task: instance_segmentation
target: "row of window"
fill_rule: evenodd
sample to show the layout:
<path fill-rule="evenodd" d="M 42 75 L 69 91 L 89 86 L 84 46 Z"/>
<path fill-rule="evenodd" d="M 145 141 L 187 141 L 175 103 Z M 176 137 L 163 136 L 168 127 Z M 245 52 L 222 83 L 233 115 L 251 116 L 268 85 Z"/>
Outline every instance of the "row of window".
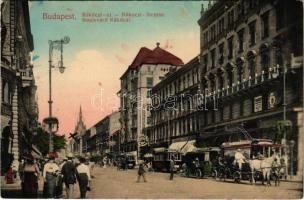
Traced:
<path fill-rule="evenodd" d="M 170 138 L 168 137 L 175 136 L 186 135 L 192 132 L 198 131 L 199 129 L 200 124 L 199 123 L 199 117 L 197 116 L 195 116 L 190 118 L 178 120 L 179 121 L 172 122 L 168 125 L 169 124 L 163 125 L 164 126 L 154 128 L 150 134 L 150 140 L 154 141 L 161 140 L 165 140 Z"/>
<path fill-rule="evenodd" d="M 203 33 L 203 46 L 206 46 L 210 42 L 215 40 L 217 36 L 223 34 L 227 30 L 229 31 L 233 29 L 235 21 L 240 20 L 244 20 L 246 14 L 253 10 L 258 6 L 260 2 L 256 0 L 243 1 L 242 0 L 234 7 L 227 12 L 227 16 L 222 16 L 215 24 L 211 25 L 210 29 Z M 284 8 L 284 3 L 280 2 L 275 6 L 276 14 L 276 30 L 280 30 L 284 26 L 286 18 L 285 17 L 286 12 Z M 261 17 L 262 39 L 268 37 L 269 31 L 269 12 L 265 12 Z M 255 41 L 255 34 L 250 34 L 250 45 L 254 45 Z M 249 25 L 250 33 L 255 33 L 255 24 Z M 227 23 L 224 22 L 227 20 Z"/>
<path fill-rule="evenodd" d="M 227 12 L 227 16 L 223 16 L 218 20 L 217 24 L 213 24 L 210 28 L 210 30 L 206 31 L 203 35 L 203 44 L 205 45 L 209 42 L 215 40 L 217 36 L 222 34 L 226 30 L 231 30 L 233 27 L 234 22 L 239 19 L 242 20 L 244 19 L 245 14 L 251 10 L 258 5 L 254 5 L 254 3 L 249 3 L 247 7 L 247 9 L 245 9 L 245 3 L 246 2 L 242 1 L 238 4 Z M 225 24 L 225 20 L 227 20 L 227 29 L 225 25 Z"/>
<path fill-rule="evenodd" d="M 213 74 L 209 72 L 208 78 L 203 80 L 203 88 L 204 90 L 208 88 L 213 92 L 216 88 L 216 83 L 218 89 L 222 89 L 225 86 L 224 81 L 226 77 L 226 81 L 227 79 L 226 86 L 232 87 L 234 83 L 241 83 L 245 80 L 249 78 L 254 79 L 257 72 L 257 56 L 249 54 L 246 62 L 242 60 L 236 63 L 236 67 L 234 67 L 229 64 L 226 66 L 226 70 L 224 71 L 219 70 L 218 72 Z M 272 52 L 269 48 L 265 48 L 260 50 L 260 63 L 261 69 L 265 74 L 269 73 L 270 67 L 270 56 Z M 283 58 L 281 52 L 277 49 L 273 58 L 274 67 L 273 71 L 274 70 L 278 72 L 281 68 L 279 67 L 283 65 Z M 248 74 L 245 74 L 245 69 L 247 63 Z M 217 84 L 216 82 L 217 79 Z"/>
<path fill-rule="evenodd" d="M 211 65 L 211 68 L 215 68 L 219 63 L 220 65 L 224 63 L 225 55 L 224 48 L 225 50 L 225 42 L 223 42 L 218 45 L 218 49 L 214 48 L 210 50 L 210 55 L 207 54 L 203 55 L 203 67 L 206 72 L 207 70 L 209 65 Z M 255 45 L 256 43 L 256 21 L 252 21 L 252 22 L 248 24 L 249 40 L 249 45 L 250 47 Z M 234 36 L 231 36 L 231 37 L 227 39 L 227 60 L 231 59 L 235 56 L 234 54 L 234 50 L 236 47 Z M 262 30 L 263 34 L 262 39 L 268 37 L 269 33 L 269 18 L 268 20 L 269 12 L 267 12 L 262 15 L 262 22 L 263 26 Z M 245 27 L 237 32 L 238 46 L 238 53 L 242 53 L 244 50 L 244 39 Z M 218 59 L 216 62 L 217 52 L 215 51 L 218 51 Z M 208 56 L 210 56 L 210 64 L 208 61 Z"/>
<path fill-rule="evenodd" d="M 178 120 L 178 121 L 163 124 L 161 127 L 157 127 L 152 130 L 151 139 L 153 141 L 164 139 L 166 139 L 170 136 L 176 136 L 188 134 L 193 131 L 199 131 L 200 125 L 204 126 L 209 125 L 213 123 L 220 122 L 227 119 L 234 119 L 238 117 L 247 116 L 251 113 L 254 113 L 263 111 L 268 110 L 274 107 L 274 104 L 278 103 L 276 99 L 272 100 L 268 94 L 266 94 L 261 96 L 255 97 L 251 99 L 243 100 L 239 101 L 238 104 L 230 104 L 224 108 L 220 108 L 217 110 L 211 110 L 202 114 L 187 118 Z"/>
<path fill-rule="evenodd" d="M 162 89 L 157 91 L 155 94 L 156 95 L 160 98 L 161 101 L 170 96 L 188 88 L 199 82 L 199 75 L 197 67 L 190 72 L 182 76 L 173 82 L 168 84 Z M 148 92 L 147 96 L 150 96 L 151 94 L 152 93 Z"/>

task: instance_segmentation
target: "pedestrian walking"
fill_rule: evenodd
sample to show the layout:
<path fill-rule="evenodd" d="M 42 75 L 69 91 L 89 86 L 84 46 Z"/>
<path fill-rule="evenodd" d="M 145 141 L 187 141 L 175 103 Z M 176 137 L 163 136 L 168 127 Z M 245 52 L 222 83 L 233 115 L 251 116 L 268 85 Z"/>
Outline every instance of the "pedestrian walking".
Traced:
<path fill-rule="evenodd" d="M 55 198 L 56 192 L 57 172 L 59 172 L 59 168 L 57 164 L 54 162 L 55 158 L 54 156 L 50 156 L 49 160 L 44 166 L 43 175 L 45 187 L 44 188 L 45 191 L 44 192 L 46 196 L 44 197 L 49 198 Z"/>
<path fill-rule="evenodd" d="M 171 158 L 170 163 L 170 167 L 169 165 L 170 169 L 170 180 L 173 180 L 175 168 L 175 163 L 174 158 Z"/>
<path fill-rule="evenodd" d="M 73 162 L 73 155 L 70 153 L 68 156 L 67 160 L 63 166 L 62 165 L 62 170 L 63 180 L 65 184 L 67 197 L 68 199 L 73 198 L 74 185 L 76 182 L 76 170 L 75 166 Z"/>
<path fill-rule="evenodd" d="M 103 160 L 103 168 L 106 168 L 107 164 L 107 157 L 104 157 Z"/>
<path fill-rule="evenodd" d="M 80 194 L 80 198 L 85 198 L 86 196 L 87 190 L 91 191 L 90 190 L 90 186 L 89 184 L 91 179 L 89 167 L 85 164 L 86 160 L 85 158 L 80 158 L 80 165 L 78 165 L 76 169 L 77 179 L 79 184 Z"/>
<path fill-rule="evenodd" d="M 37 164 L 35 163 L 34 162 L 34 157 L 30 154 L 26 156 L 26 161 L 23 167 L 23 171 L 22 173 L 23 175 L 21 184 L 22 188 L 23 196 L 25 198 L 37 198 L 38 194 L 38 179 L 40 175 L 39 169 Z"/>
<path fill-rule="evenodd" d="M 138 171 L 137 183 L 141 182 L 140 181 L 140 177 L 143 177 L 144 182 L 147 182 L 145 176 L 145 172 L 144 165 L 142 161 L 140 161 Z"/>

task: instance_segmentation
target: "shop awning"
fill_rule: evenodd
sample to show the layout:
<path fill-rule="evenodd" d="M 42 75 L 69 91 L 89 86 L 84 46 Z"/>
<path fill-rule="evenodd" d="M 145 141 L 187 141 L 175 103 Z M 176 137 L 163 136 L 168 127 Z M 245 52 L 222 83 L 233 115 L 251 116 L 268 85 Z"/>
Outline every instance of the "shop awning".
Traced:
<path fill-rule="evenodd" d="M 160 147 L 158 148 L 154 148 L 153 151 L 155 153 L 165 152 L 166 150 L 166 148 L 164 147 Z"/>
<path fill-rule="evenodd" d="M 144 158 L 150 158 L 154 156 L 150 153 L 146 153 L 145 155 L 144 153 Z"/>
<path fill-rule="evenodd" d="M 133 151 L 129 152 L 126 152 L 126 155 L 131 156 L 137 156 L 137 151 Z"/>
<path fill-rule="evenodd" d="M 186 153 L 192 152 L 190 153 L 196 153 L 211 152 L 219 152 L 221 149 L 218 147 L 209 147 L 199 148 L 195 147 L 192 149 L 188 149 L 190 150 Z"/>
<path fill-rule="evenodd" d="M 170 145 L 168 151 L 175 151 L 180 153 L 185 154 L 190 151 L 191 151 L 197 147 L 194 146 L 195 140 L 191 140 L 189 141 L 185 141 L 173 143 Z"/>

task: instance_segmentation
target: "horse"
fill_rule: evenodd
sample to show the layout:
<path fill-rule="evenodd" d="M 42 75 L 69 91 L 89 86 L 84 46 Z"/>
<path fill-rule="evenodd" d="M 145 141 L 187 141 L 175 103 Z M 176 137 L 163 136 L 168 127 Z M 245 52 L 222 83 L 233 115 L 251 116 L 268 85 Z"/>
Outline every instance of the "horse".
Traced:
<path fill-rule="evenodd" d="M 261 171 L 263 176 L 262 183 L 264 186 L 264 182 L 266 179 L 267 183 L 266 185 L 271 185 L 270 181 L 270 177 L 272 170 L 274 167 L 279 165 L 280 158 L 279 157 L 277 154 L 273 154 L 272 156 L 261 160 L 254 159 L 249 161 L 250 167 L 251 168 L 252 180 L 254 180 L 254 173 L 257 171 Z"/>

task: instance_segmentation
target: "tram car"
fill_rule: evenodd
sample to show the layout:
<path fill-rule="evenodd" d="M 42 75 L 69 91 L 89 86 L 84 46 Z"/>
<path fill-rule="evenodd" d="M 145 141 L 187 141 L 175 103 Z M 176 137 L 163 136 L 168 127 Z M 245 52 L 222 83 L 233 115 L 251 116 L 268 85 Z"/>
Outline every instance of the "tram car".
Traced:
<path fill-rule="evenodd" d="M 131 169 L 135 168 L 136 164 L 136 152 L 130 152 L 126 153 L 126 163 L 128 168 Z"/>
<path fill-rule="evenodd" d="M 165 148 L 155 148 L 153 154 L 152 167 L 154 171 L 165 172 L 169 172 L 170 170 L 170 161 L 173 157 L 174 158 L 175 164 L 175 169 L 178 170 L 179 170 L 181 164 L 181 160 L 182 154 L 176 151 L 171 151 Z"/>

